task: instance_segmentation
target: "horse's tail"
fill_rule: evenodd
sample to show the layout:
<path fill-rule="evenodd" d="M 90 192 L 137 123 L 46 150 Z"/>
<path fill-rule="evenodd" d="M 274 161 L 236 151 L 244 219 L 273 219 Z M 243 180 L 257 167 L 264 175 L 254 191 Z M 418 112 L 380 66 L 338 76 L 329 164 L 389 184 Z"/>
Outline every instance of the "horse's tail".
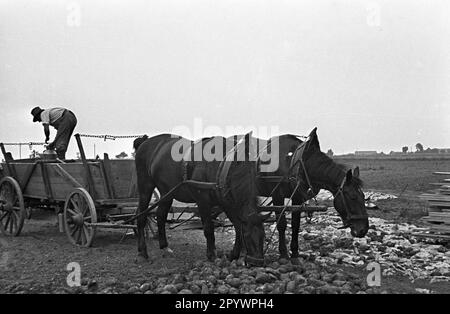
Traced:
<path fill-rule="evenodd" d="M 143 137 L 136 138 L 133 142 L 133 147 L 135 150 L 136 151 L 143 142 L 148 139 L 148 136 L 146 135 L 141 136 Z"/>

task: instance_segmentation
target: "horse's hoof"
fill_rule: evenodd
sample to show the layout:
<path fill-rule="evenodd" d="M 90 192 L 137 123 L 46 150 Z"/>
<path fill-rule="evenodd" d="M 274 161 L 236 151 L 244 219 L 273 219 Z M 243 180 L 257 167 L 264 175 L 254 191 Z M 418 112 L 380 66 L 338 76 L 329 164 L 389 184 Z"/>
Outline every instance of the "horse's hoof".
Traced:
<path fill-rule="evenodd" d="M 262 267 L 265 265 L 265 261 L 264 258 L 257 258 L 247 255 L 245 258 L 245 264 L 246 262 L 249 266 Z"/>
<path fill-rule="evenodd" d="M 165 257 L 173 257 L 174 255 L 174 251 L 168 247 L 167 247 L 163 249 L 162 250 L 162 256 Z"/>
<path fill-rule="evenodd" d="M 284 255 L 284 254 L 280 256 L 279 261 L 280 264 L 287 264 L 290 258 L 288 255 Z"/>
<path fill-rule="evenodd" d="M 216 260 L 217 256 L 215 252 L 213 253 L 207 254 L 207 257 L 208 261 L 213 262 Z"/>
<path fill-rule="evenodd" d="M 226 255 L 227 259 L 231 262 L 231 261 L 236 260 L 239 258 L 239 253 L 238 255 L 236 254 L 232 251 L 232 252 L 227 253 Z"/>
<path fill-rule="evenodd" d="M 291 259 L 290 259 L 292 264 L 295 265 L 300 265 L 300 261 L 298 257 L 291 257 Z"/>
<path fill-rule="evenodd" d="M 138 264 L 143 264 L 148 262 L 149 261 L 148 257 L 142 256 L 143 255 L 138 255 L 135 260 L 135 263 Z"/>

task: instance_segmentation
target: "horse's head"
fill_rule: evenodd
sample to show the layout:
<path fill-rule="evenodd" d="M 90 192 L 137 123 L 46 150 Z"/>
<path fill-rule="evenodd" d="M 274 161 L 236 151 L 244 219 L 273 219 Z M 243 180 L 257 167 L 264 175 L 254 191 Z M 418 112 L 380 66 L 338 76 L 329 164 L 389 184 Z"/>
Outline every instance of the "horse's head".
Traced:
<path fill-rule="evenodd" d="M 352 171 L 351 169 L 346 172 L 345 177 L 342 178 L 343 166 L 336 163 L 321 151 L 318 139 L 316 132 L 317 128 L 314 128 L 310 134 L 304 150 L 303 158 L 308 170 L 314 179 L 329 187 L 330 191 L 334 193 L 334 207 L 338 212 L 344 224 L 342 228 L 350 227 L 352 236 L 359 237 L 364 237 L 368 231 L 369 226 L 368 217 L 366 210 L 364 195 L 361 189 L 362 183 L 359 177 L 359 168 L 357 167 Z M 337 191 L 330 186 L 336 186 L 336 180 L 340 180 Z"/>
<path fill-rule="evenodd" d="M 352 236 L 357 237 L 363 237 L 367 234 L 369 226 L 368 217 L 366 210 L 364 195 L 361 189 L 361 182 L 359 178 L 359 168 L 357 167 L 353 170 L 348 170 L 344 179 L 338 190 L 334 196 L 334 207 L 338 212 L 344 224 L 342 228 L 350 227 Z"/>

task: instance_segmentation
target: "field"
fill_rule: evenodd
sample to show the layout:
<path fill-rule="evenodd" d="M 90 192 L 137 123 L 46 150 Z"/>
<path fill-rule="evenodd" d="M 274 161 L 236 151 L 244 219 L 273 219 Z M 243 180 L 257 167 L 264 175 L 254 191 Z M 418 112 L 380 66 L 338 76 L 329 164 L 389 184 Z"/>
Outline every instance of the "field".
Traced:
<path fill-rule="evenodd" d="M 213 263 L 206 262 L 205 254 L 206 246 L 202 231 L 177 229 L 168 231 L 170 245 L 174 253 L 161 252 L 153 240 L 149 245 L 152 263 L 135 264 L 136 245 L 135 236 L 121 232 L 100 231 L 92 249 L 80 249 L 69 244 L 64 233 L 59 233 L 53 213 L 36 211 L 32 220 L 27 220 L 22 235 L 17 238 L 0 238 L 0 293 L 175 293 L 179 292 L 210 293 L 285 293 L 417 293 L 421 291 L 450 293 L 449 281 L 434 281 L 427 278 L 413 281 L 400 273 L 383 278 L 381 287 L 371 288 L 365 284 L 365 265 L 341 264 L 321 267 L 316 260 L 334 257 L 337 248 L 352 251 L 356 246 L 361 250 L 363 244 L 349 240 L 345 230 L 334 239 L 323 237 L 310 237 L 308 230 L 321 233 L 322 228 L 330 228 L 329 223 L 325 220 L 302 225 L 301 246 L 305 251 L 299 266 L 286 261 L 278 261 L 276 246 L 272 246 L 267 255 L 269 268 L 248 269 L 240 263 L 230 263 L 220 258 Z M 369 211 L 370 217 L 381 218 L 393 223 L 410 223 L 421 226 L 419 218 L 427 213 L 427 204 L 417 198 L 419 194 L 432 188 L 429 183 L 440 180 L 431 172 L 450 170 L 450 160 L 420 160 L 340 159 L 336 157 L 336 161 L 360 167 L 361 176 L 365 183 L 364 191 L 384 191 L 400 197 L 396 199 L 376 201 L 380 210 Z M 78 262 L 81 266 L 83 286 L 76 288 L 67 287 L 66 279 L 69 273 L 66 268 L 70 262 Z M 221 252 L 227 251 L 231 248 L 233 240 L 233 230 L 216 229 L 216 243 Z M 401 237 L 416 246 L 430 245 L 441 256 L 449 256 L 448 244 L 438 243 L 421 244 L 407 236 Z M 409 248 L 404 247 L 397 254 L 399 259 L 410 256 Z M 379 231 L 373 231 L 368 239 L 375 243 Z M 267 225 L 267 235 L 273 230 Z M 337 231 L 331 227 L 332 234 Z M 364 261 L 370 261 L 370 255 Z M 442 275 L 449 276 L 449 272 Z"/>
<path fill-rule="evenodd" d="M 429 183 L 437 182 L 440 178 L 431 173 L 435 171 L 450 171 L 450 159 L 406 159 L 402 160 L 398 159 L 370 159 L 364 158 L 356 159 L 342 158 L 336 157 L 333 159 L 340 163 L 346 164 L 353 167 L 360 166 L 361 178 L 365 181 L 365 189 L 400 192 L 404 190 L 411 192 L 424 192 L 433 188 Z"/>

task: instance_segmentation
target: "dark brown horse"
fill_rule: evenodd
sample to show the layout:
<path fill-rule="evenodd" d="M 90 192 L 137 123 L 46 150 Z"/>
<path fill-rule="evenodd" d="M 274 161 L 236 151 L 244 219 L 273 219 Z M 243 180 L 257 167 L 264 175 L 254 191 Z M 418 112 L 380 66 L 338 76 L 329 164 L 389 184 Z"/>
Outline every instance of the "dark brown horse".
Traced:
<path fill-rule="evenodd" d="M 237 153 L 233 150 L 231 154 L 232 161 L 221 162 L 226 154 L 226 149 L 235 146 L 223 137 L 215 137 L 203 139 L 195 143 L 179 136 L 168 134 L 163 134 L 153 137 L 136 139 L 134 143 L 139 199 L 138 215 L 147 209 L 154 189 L 157 188 L 163 197 L 172 189 L 182 182 L 190 181 L 215 183 L 221 181 L 216 190 L 204 189 L 195 185 L 186 184 L 176 189 L 172 197 L 166 199 L 159 204 L 157 211 L 157 217 L 159 244 L 161 249 L 168 248 L 165 227 L 167 216 L 174 199 L 187 203 L 197 203 L 207 243 L 207 258 L 212 261 L 216 256 L 214 226 L 211 217 L 212 207 L 219 206 L 223 209 L 234 226 L 236 231 L 236 239 L 234 247 L 230 255 L 231 259 L 238 258 L 243 244 L 247 252 L 246 259 L 249 263 L 259 265 L 263 263 L 264 228 L 262 222 L 264 217 L 257 213 L 257 198 L 255 168 L 255 162 L 250 162 L 248 157 L 249 149 L 248 145 L 249 141 L 245 141 L 245 156 L 244 160 L 237 158 Z M 145 242 L 144 229 L 147 220 L 146 215 L 141 215 L 137 220 L 138 234 L 138 258 L 148 259 L 147 247 Z M 226 178 L 221 177 L 224 167 L 228 167 Z M 222 157 L 211 160 L 211 155 Z M 207 157 L 204 153 L 205 150 L 210 152 Z"/>
<path fill-rule="evenodd" d="M 315 128 L 310 134 L 306 144 L 296 136 L 287 134 L 268 139 L 268 146 L 278 140 L 278 154 L 274 155 L 278 158 L 279 165 L 275 171 L 267 172 L 260 172 L 260 180 L 258 180 L 258 189 L 261 196 L 272 196 L 274 205 L 284 205 L 284 200 L 291 196 L 297 183 L 299 183 L 299 188 L 293 195 L 293 205 L 299 205 L 315 196 L 322 189 L 330 191 L 334 197 L 334 207 L 338 212 L 345 227 L 349 227 L 353 236 L 362 238 L 366 235 L 369 226 L 367 213 L 365 208 L 364 195 L 361 189 L 362 183 L 359 177 L 359 168 L 349 169 L 345 166 L 337 163 L 321 151 Z M 279 235 L 279 252 L 281 257 L 288 258 L 288 252 L 286 244 L 285 233 L 287 224 L 285 216 L 277 214 L 277 227 Z M 291 257 L 296 259 L 299 255 L 298 248 L 298 236 L 300 224 L 300 212 L 292 212 L 292 220 Z M 264 178 L 270 176 L 280 176 L 285 178 L 284 182 L 277 187 L 277 183 Z M 291 160 L 295 158 L 301 158 L 305 167 L 303 168 L 299 160 Z M 298 148 L 303 145 L 303 153 L 299 155 Z"/>

